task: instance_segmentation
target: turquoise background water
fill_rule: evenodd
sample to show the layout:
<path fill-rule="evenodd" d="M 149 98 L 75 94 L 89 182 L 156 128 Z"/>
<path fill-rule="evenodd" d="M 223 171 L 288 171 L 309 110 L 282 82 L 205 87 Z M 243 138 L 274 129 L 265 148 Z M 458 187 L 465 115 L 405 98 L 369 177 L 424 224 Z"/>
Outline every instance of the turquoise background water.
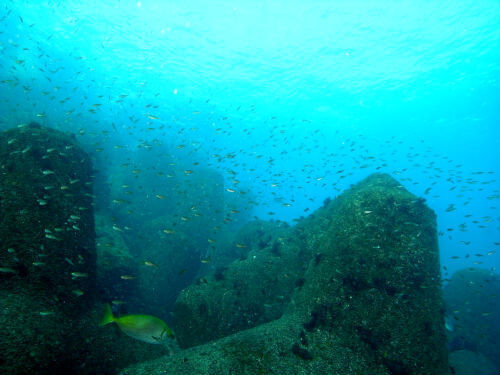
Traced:
<path fill-rule="evenodd" d="M 88 148 L 105 147 L 98 157 L 119 165 L 125 156 L 115 145 L 131 150 L 142 144 L 188 145 L 189 157 L 224 174 L 227 188 L 234 189 L 231 180 L 235 178 L 252 194 L 253 216 L 290 221 L 317 209 L 326 197 L 332 197 L 373 171 L 389 172 L 413 193 L 425 197 L 438 216 L 442 262 L 450 271 L 465 266 L 495 270 L 499 265 L 499 215 L 500 83 L 500 2 L 495 0 L 425 1 L 215 1 L 3 1 L 0 10 L 0 125 L 3 129 L 34 120 L 48 126 L 83 135 L 79 139 Z"/>

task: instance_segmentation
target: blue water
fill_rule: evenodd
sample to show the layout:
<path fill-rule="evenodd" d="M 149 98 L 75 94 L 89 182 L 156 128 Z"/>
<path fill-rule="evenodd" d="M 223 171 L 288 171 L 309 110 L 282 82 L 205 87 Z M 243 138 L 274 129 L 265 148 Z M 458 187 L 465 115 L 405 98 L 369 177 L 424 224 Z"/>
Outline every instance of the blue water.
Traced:
<path fill-rule="evenodd" d="M 492 0 L 420 1 L 142 1 L 3 1 L 0 10 L 0 127 L 7 128 L 34 120 L 48 126 L 79 134 L 79 140 L 90 152 L 99 146 L 105 149 L 94 156 L 101 162 L 121 164 L 128 154 L 112 147 L 119 145 L 130 151 L 142 144 L 188 145 L 190 157 L 224 174 L 226 188 L 233 189 L 235 177 L 251 194 L 252 216 L 291 222 L 321 206 L 325 198 L 334 196 L 376 170 L 390 173 L 412 192 L 425 198 L 438 215 L 442 264 L 450 273 L 462 267 L 480 267 L 495 271 L 500 265 L 499 181 L 500 165 L 500 1 Z"/>

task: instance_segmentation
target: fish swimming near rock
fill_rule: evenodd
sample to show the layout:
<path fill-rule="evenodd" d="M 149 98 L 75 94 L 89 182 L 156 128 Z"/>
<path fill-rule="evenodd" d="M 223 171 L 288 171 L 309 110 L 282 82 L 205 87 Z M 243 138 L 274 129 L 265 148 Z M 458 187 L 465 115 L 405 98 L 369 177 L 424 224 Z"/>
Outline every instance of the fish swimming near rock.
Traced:
<path fill-rule="evenodd" d="M 164 321 L 156 317 L 149 315 L 126 315 L 119 317 L 114 316 L 109 304 L 106 304 L 104 314 L 99 323 L 99 326 L 103 326 L 113 322 L 117 324 L 121 331 L 131 337 L 141 341 L 153 344 L 160 344 L 175 339 L 175 336 L 173 332 Z"/>

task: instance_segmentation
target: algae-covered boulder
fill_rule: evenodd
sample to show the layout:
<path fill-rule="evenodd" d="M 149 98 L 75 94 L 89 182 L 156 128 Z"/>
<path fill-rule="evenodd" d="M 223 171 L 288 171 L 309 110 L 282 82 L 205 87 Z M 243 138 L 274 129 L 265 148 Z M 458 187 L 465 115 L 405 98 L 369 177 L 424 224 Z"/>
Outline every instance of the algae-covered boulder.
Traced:
<path fill-rule="evenodd" d="M 347 191 L 300 224 L 290 240 L 305 247 L 303 262 L 307 264 L 300 287 L 295 288 L 284 314 L 278 319 L 175 354 L 127 368 L 123 374 L 225 374 L 449 374 L 443 320 L 435 215 L 425 204 L 388 175 L 374 174 Z M 224 306 L 224 293 L 214 292 L 210 307 L 218 302 Z M 220 284 L 229 294 L 234 293 L 234 285 Z M 256 272 L 267 272 L 261 267 L 255 266 Z"/>
<path fill-rule="evenodd" d="M 74 137 L 55 130 L 32 124 L 0 133 L 0 374 L 5 375 L 44 374 L 112 374 L 117 369 L 137 361 L 154 358 L 166 352 L 160 345 L 152 347 L 124 335 L 113 326 L 105 330 L 97 326 L 102 308 L 96 301 L 96 263 L 91 166 L 87 155 L 76 143 Z"/>
<path fill-rule="evenodd" d="M 445 340 L 440 282 L 439 261 L 435 214 L 425 205 L 423 200 L 416 197 L 388 175 L 374 174 L 347 191 L 330 203 L 330 223 L 305 276 L 306 284 L 294 297 L 289 307 L 291 312 L 310 319 L 303 326 L 308 333 L 326 329 L 336 336 L 342 337 L 345 347 L 355 348 L 376 367 L 385 368 L 388 373 L 420 374 L 425 373 L 447 373 Z"/>
<path fill-rule="evenodd" d="M 2 276 L 2 288 L 10 288 L 14 291 L 20 288 L 50 290 L 50 295 L 60 302 L 61 308 L 71 308 L 78 300 L 78 305 L 95 291 L 95 267 L 96 261 L 94 223 L 92 200 L 92 169 L 88 156 L 76 143 L 75 138 L 58 131 L 32 124 L 1 132 L 0 138 L 0 264 L 3 269 Z M 53 307 L 51 302 L 46 309 Z"/>
<path fill-rule="evenodd" d="M 16 375 L 35 374 L 39 375 L 72 374 L 88 375 L 117 373 L 119 369 L 130 364 L 159 357 L 169 352 L 160 345 L 149 345 L 124 335 L 116 326 L 110 326 L 105 329 L 96 325 L 102 314 L 100 303 L 77 314 L 57 308 L 60 302 L 52 300 L 53 307 L 47 310 L 47 298 L 40 297 L 40 291 L 21 290 L 14 293 L 0 289 L 0 304 L 2 311 L 0 315 L 0 374 L 5 375 Z"/>
<path fill-rule="evenodd" d="M 82 340 L 82 336 L 72 336 L 74 321 L 84 316 L 91 307 L 95 294 L 96 257 L 94 243 L 94 223 L 92 201 L 92 170 L 88 156 L 76 143 L 74 138 L 58 131 L 32 124 L 0 132 L 0 302 L 2 309 L 0 316 L 0 364 L 4 374 L 46 373 L 59 368 L 68 368 L 68 363 L 78 355 L 76 342 Z"/>
<path fill-rule="evenodd" d="M 269 242 L 262 248 L 256 243 L 245 259 L 234 262 L 224 267 L 219 267 L 210 275 L 200 278 L 196 284 L 184 289 L 178 298 L 174 307 L 174 323 L 179 344 L 183 347 L 189 347 L 210 341 L 279 318 L 285 309 L 301 275 L 304 271 L 304 264 L 300 257 L 300 248 L 295 242 L 277 238 Z M 270 234 L 262 232 L 264 238 L 272 238 Z"/>

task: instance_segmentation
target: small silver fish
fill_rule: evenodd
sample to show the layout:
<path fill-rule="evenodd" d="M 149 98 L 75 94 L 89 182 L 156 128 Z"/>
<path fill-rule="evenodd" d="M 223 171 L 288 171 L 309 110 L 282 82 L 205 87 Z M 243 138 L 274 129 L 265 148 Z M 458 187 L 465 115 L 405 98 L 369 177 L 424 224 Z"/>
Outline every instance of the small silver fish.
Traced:
<path fill-rule="evenodd" d="M 17 272 L 13 269 L 9 267 L 0 267 L 0 273 L 14 273 Z"/>
<path fill-rule="evenodd" d="M 72 272 L 71 274 L 72 278 L 84 278 L 88 277 L 88 274 L 87 273 L 77 272 Z"/>
<path fill-rule="evenodd" d="M 39 315 L 43 317 L 48 316 L 56 314 L 55 313 L 51 311 L 41 311 L 40 310 Z"/>
<path fill-rule="evenodd" d="M 45 235 L 46 238 L 54 240 L 61 240 L 61 239 L 51 234 L 47 233 Z"/>

